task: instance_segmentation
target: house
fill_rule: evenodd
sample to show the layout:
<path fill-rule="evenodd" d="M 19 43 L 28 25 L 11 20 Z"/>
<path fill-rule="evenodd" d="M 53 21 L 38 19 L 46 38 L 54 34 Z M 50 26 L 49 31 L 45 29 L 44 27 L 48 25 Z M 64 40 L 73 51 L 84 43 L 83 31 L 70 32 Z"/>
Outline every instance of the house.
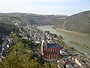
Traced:
<path fill-rule="evenodd" d="M 66 65 L 66 64 L 70 63 L 69 62 L 68 58 L 64 58 L 60 60 L 61 63 Z"/>
<path fill-rule="evenodd" d="M 66 67 L 67 68 L 76 68 L 71 65 L 71 64 L 67 64 Z"/>
<path fill-rule="evenodd" d="M 1 56 L 0 57 L 0 62 L 3 60 Z"/>
<path fill-rule="evenodd" d="M 82 61 L 80 58 L 75 58 L 75 63 L 82 68 L 86 68 L 86 66 Z"/>
<path fill-rule="evenodd" d="M 68 53 L 66 49 L 61 49 L 60 52 L 61 55 L 68 55 Z"/>
<path fill-rule="evenodd" d="M 63 47 L 56 43 L 48 43 L 44 40 L 42 41 L 41 50 L 41 56 L 43 56 L 45 58 L 58 58 L 60 55 L 60 51 L 62 48 Z"/>

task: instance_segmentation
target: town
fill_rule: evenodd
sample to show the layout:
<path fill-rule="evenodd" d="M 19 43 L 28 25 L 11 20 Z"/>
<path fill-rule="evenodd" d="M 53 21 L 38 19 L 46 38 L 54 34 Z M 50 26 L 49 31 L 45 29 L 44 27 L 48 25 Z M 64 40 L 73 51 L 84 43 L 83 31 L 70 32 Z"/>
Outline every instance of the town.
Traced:
<path fill-rule="evenodd" d="M 57 39 L 59 38 L 56 38 L 60 36 L 55 37 L 53 34 L 48 31 L 43 31 L 37 28 L 37 26 L 33 25 L 34 26 L 29 25 L 27 26 L 18 26 L 20 31 L 22 31 L 18 34 L 23 37 L 22 38 L 22 39 L 31 40 L 35 43 L 40 44 L 40 46 L 37 51 L 34 52 L 43 58 L 43 60 L 44 60 L 50 63 L 50 62 L 57 63 L 58 68 L 88 68 L 90 65 L 90 61 L 88 59 L 90 58 L 86 58 L 85 55 L 82 54 L 76 51 L 71 51 L 67 48 L 63 46 L 63 45 L 56 42 Z M 1 63 L 7 54 L 7 52 L 5 52 L 5 49 L 8 49 L 11 45 L 12 43 L 11 38 L 7 37 L 9 36 L 2 35 L 2 38 L 3 42 L 1 46 L 0 44 L 0 61 Z M 62 42 L 62 39 L 58 39 L 61 40 Z"/>

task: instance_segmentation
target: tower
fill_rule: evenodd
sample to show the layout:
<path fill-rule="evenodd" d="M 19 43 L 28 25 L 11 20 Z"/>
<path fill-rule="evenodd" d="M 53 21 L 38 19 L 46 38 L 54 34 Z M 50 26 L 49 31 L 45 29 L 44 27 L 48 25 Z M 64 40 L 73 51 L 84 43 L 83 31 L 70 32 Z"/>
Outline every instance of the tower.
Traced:
<path fill-rule="evenodd" d="M 44 40 L 42 40 L 41 49 L 41 55 L 44 55 L 47 50 L 47 42 Z"/>

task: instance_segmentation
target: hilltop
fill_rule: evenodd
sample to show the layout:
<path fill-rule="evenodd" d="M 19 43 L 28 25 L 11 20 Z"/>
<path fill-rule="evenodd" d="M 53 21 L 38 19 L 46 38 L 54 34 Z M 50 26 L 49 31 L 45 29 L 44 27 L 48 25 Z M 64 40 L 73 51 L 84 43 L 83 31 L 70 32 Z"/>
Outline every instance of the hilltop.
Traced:
<path fill-rule="evenodd" d="M 54 25 L 59 24 L 59 23 L 64 21 L 65 20 L 67 16 L 63 15 L 39 15 L 35 14 L 23 13 L 1 13 L 0 16 L 0 22 L 5 23 L 11 23 L 9 24 L 13 23 L 17 23 L 16 22 L 20 23 L 20 25 L 29 25 L 27 24 L 36 25 Z"/>

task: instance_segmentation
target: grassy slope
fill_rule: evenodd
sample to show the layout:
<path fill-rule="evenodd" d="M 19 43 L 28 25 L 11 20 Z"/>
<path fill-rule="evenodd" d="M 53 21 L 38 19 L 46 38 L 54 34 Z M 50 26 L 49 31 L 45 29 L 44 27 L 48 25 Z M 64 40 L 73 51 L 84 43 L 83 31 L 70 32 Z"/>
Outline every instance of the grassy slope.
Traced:
<path fill-rule="evenodd" d="M 84 12 L 83 12 L 76 14 L 73 15 L 68 17 L 65 21 L 62 28 L 67 29 L 65 30 L 75 31 L 83 33 L 85 33 L 89 34 L 90 32 L 90 11 L 86 11 Z"/>

